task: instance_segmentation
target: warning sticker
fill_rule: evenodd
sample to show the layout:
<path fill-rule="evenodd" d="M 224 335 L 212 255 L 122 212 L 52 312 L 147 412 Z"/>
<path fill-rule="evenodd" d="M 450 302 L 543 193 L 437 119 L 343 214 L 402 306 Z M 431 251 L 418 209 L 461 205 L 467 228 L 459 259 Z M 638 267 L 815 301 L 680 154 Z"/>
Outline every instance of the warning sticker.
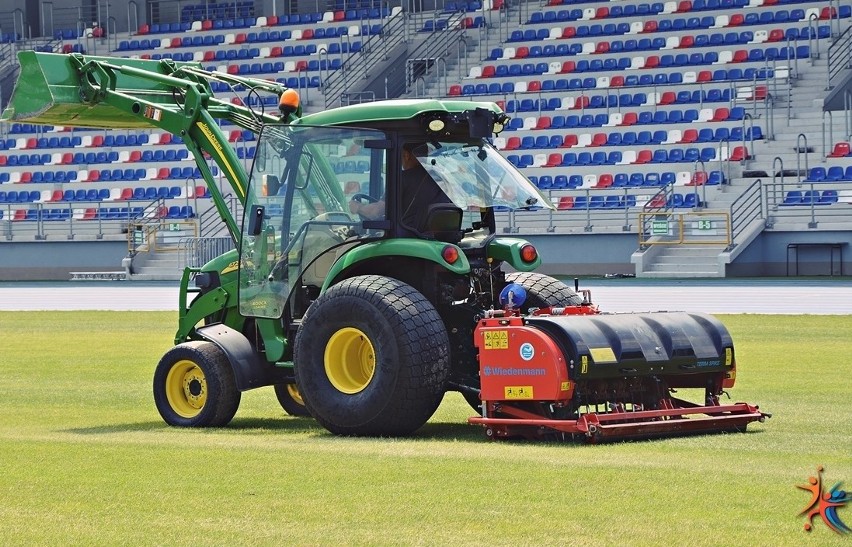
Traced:
<path fill-rule="evenodd" d="M 504 398 L 508 400 L 512 399 L 516 400 L 521 399 L 533 399 L 533 386 L 504 386 Z"/>
<path fill-rule="evenodd" d="M 728 347 L 726 348 L 725 349 L 725 366 L 732 366 L 732 348 Z"/>
<path fill-rule="evenodd" d="M 563 391 L 570 391 L 571 387 L 570 381 L 564 381 L 562 382 L 561 383 L 560 390 Z"/>
<path fill-rule="evenodd" d="M 508 349 L 508 330 L 499 330 L 497 331 L 484 331 L 484 349 L 488 350 L 493 349 Z"/>
<path fill-rule="evenodd" d="M 589 348 L 590 353 L 595 363 L 612 363 L 617 361 L 612 348 L 608 347 L 602 347 L 598 348 Z"/>
<path fill-rule="evenodd" d="M 581 357 L 581 373 L 585 375 L 588 371 L 588 356 L 584 355 L 582 356 Z"/>

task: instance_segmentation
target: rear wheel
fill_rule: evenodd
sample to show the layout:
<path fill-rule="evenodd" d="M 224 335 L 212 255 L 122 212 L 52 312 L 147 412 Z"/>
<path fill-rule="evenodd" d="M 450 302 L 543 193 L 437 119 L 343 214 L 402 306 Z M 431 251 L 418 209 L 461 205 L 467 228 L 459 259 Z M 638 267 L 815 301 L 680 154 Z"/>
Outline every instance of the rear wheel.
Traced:
<path fill-rule="evenodd" d="M 296 337 L 294 356 L 296 379 L 308 410 L 328 430 L 337 434 L 385 436 L 407 435 L 421 427 L 433 414 L 442 398 L 449 369 L 449 346 L 446 328 L 434 307 L 423 295 L 410 286 L 395 279 L 372 275 L 352 278 L 335 285 L 315 301 L 308 310 Z"/>
<path fill-rule="evenodd" d="M 292 416 L 301 417 L 310 416 L 303 399 L 295 383 L 289 384 L 276 384 L 274 387 L 275 393 L 279 403 L 286 413 Z"/>
<path fill-rule="evenodd" d="M 233 371 L 227 357 L 214 343 L 203 341 L 192 341 L 177 345 L 165 354 L 155 370 L 153 385 L 154 398 L 157 409 L 164 420 L 168 425 L 187 427 L 215 427 L 227 425 L 236 413 L 242 396 L 236 388 Z"/>
<path fill-rule="evenodd" d="M 530 308 L 536 307 L 540 308 L 554 306 L 563 306 L 578 305 L 582 303 L 582 297 L 570 287 L 561 281 L 549 276 L 533 272 L 519 272 L 506 275 L 506 282 L 520 284 L 527 292 L 527 298 L 523 308 L 525 312 Z"/>

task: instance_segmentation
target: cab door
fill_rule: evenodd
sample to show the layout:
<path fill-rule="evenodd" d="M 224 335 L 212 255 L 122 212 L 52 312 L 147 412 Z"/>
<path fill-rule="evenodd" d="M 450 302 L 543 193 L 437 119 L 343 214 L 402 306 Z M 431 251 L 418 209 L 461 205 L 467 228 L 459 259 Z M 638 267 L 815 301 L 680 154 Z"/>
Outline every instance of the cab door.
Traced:
<path fill-rule="evenodd" d="M 296 289 L 309 285 L 315 287 L 344 249 L 369 236 L 362 228 L 360 217 L 350 212 L 349 201 L 355 194 L 365 194 L 376 200 L 383 198 L 385 191 L 385 150 L 374 143 L 385 142 L 384 133 L 375 130 L 282 125 L 265 127 L 259 138 L 251 172 L 244 213 L 240 250 L 239 300 L 241 314 L 245 316 L 271 318 L 281 317 L 287 302 Z"/>

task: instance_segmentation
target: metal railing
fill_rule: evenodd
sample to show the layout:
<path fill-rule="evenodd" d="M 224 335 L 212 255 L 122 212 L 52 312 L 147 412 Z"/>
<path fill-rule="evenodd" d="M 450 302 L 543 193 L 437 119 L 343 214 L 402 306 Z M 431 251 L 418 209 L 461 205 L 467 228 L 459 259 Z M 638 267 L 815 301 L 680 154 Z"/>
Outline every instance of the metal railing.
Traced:
<path fill-rule="evenodd" d="M 229 237 L 220 236 L 218 237 L 189 237 L 181 238 L 178 243 L 179 261 L 179 268 L 189 267 L 194 268 L 199 268 L 215 258 L 231 250 L 235 249 L 234 241 Z"/>
<path fill-rule="evenodd" d="M 727 211 L 682 211 L 669 210 L 639 213 L 639 247 L 644 248 L 655 245 L 723 245 L 730 246 L 732 241 L 731 223 L 731 214 Z"/>
<path fill-rule="evenodd" d="M 359 84 L 369 77 L 369 69 L 387 59 L 390 50 L 406 41 L 407 12 L 400 12 L 382 21 L 382 33 L 377 35 L 371 34 L 361 42 L 361 49 L 353 54 L 350 47 L 348 56 L 342 60 L 340 68 L 327 76 L 322 83 L 322 89 L 324 97 L 324 106 L 328 108 L 341 105 L 341 98 L 346 94 L 359 91 Z M 344 40 L 351 40 L 348 34 L 341 38 L 341 50 Z"/>
<path fill-rule="evenodd" d="M 761 179 L 757 179 L 730 205 L 730 236 L 729 249 L 736 247 L 740 242 L 740 238 L 748 227 L 756 220 L 765 219 L 765 215 L 763 193 L 763 183 Z"/>
<path fill-rule="evenodd" d="M 852 69 L 852 26 L 850 26 L 828 47 L 828 59 L 827 80 L 826 89 L 832 89 L 845 75 L 848 70 Z"/>

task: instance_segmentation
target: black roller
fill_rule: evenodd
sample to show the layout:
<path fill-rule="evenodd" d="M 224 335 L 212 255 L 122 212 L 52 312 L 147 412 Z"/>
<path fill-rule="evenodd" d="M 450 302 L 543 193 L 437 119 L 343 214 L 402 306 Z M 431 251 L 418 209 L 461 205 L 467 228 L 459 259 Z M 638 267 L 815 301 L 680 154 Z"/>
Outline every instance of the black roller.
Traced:
<path fill-rule="evenodd" d="M 729 371 L 734 365 L 733 343 L 729 333 L 721 322 L 708 314 L 677 312 L 658 312 L 634 314 L 608 314 L 588 316 L 536 316 L 527 318 L 527 324 L 543 330 L 559 343 L 568 360 L 569 374 L 574 381 L 629 376 L 661 375 L 670 376 Z"/>

